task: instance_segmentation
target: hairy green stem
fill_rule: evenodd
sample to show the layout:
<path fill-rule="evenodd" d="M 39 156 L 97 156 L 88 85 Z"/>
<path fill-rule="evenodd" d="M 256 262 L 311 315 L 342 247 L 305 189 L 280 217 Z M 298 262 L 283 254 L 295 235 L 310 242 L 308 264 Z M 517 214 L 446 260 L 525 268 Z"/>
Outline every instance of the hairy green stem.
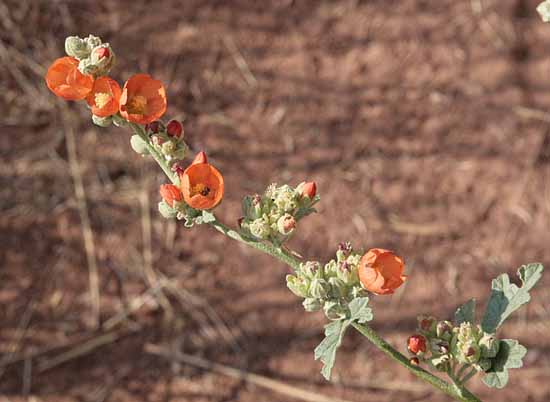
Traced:
<path fill-rule="evenodd" d="M 456 400 L 466 402 L 482 402 L 478 398 L 467 389 L 458 381 L 453 380 L 453 383 L 449 383 L 421 368 L 410 363 L 409 359 L 395 349 L 383 339 L 371 328 L 366 324 L 352 323 L 353 327 L 370 341 L 380 350 L 398 363 L 405 367 L 419 378 L 427 382 Z M 249 239 L 229 227 L 216 219 L 208 224 L 223 234 L 231 238 L 265 253 L 270 255 L 288 265 L 294 270 L 299 269 L 300 261 L 284 249 L 270 244 Z M 150 154 L 174 184 L 178 183 L 178 179 L 175 173 L 171 171 L 170 167 L 163 156 L 153 147 L 143 127 L 137 124 L 130 123 L 132 130 L 144 140 Z"/>
<path fill-rule="evenodd" d="M 370 341 L 379 349 L 395 361 L 405 367 L 419 378 L 427 382 L 436 388 L 459 401 L 470 402 L 482 402 L 477 397 L 465 388 L 459 385 L 449 383 L 421 368 L 411 364 L 408 358 L 395 349 L 382 338 L 371 328 L 366 324 L 353 323 L 352 326 Z"/>

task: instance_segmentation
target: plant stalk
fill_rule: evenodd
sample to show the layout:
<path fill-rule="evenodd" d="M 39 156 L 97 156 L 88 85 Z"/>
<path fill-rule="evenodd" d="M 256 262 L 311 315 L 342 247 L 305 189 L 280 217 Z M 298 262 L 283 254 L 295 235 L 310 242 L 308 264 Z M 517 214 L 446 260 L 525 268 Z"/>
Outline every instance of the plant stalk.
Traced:
<path fill-rule="evenodd" d="M 466 402 L 480 402 L 482 401 L 461 384 L 457 382 L 449 383 L 421 368 L 411 364 L 408 358 L 395 349 L 375 332 L 372 328 L 365 324 L 351 323 L 354 328 L 376 346 L 376 347 L 395 361 L 405 367 L 415 375 L 456 400 Z M 299 269 L 300 261 L 281 247 L 276 247 L 270 244 L 256 241 L 245 237 L 236 231 L 216 219 L 208 224 L 221 233 L 231 238 L 272 256 L 291 267 L 294 270 Z M 177 185 L 178 180 L 177 176 L 171 170 L 163 156 L 151 145 L 148 137 L 143 127 L 137 124 L 130 123 L 132 130 L 144 140 L 150 154 L 172 182 Z"/>

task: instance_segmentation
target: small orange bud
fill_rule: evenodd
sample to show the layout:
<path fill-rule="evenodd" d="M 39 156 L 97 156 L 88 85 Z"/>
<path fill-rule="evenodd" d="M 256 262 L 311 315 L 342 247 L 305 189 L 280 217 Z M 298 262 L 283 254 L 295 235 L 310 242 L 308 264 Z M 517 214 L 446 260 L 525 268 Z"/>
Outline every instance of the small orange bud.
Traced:
<path fill-rule="evenodd" d="M 202 151 L 197 154 L 192 162 L 192 164 L 197 164 L 208 163 L 207 161 L 207 157 L 205 153 L 205 152 Z"/>
<path fill-rule="evenodd" d="M 423 353 L 426 352 L 426 339 L 425 337 L 421 335 L 416 334 L 411 336 L 410 336 L 407 341 L 407 347 L 410 352 L 416 355 L 417 354 L 421 352 Z"/>
<path fill-rule="evenodd" d="M 181 123 L 179 121 L 175 120 L 171 120 L 167 125 L 167 134 L 172 137 L 177 138 L 181 137 L 183 133 L 183 127 Z"/>
<path fill-rule="evenodd" d="M 183 195 L 179 188 L 172 184 L 166 184 L 160 186 L 160 194 L 163 199 L 168 205 L 172 207 L 174 206 L 174 202 L 178 202 L 183 200 Z"/>
<path fill-rule="evenodd" d="M 304 184 L 302 191 L 302 196 L 306 196 L 312 199 L 315 197 L 317 188 L 316 187 L 316 183 L 314 182 L 308 182 Z"/>
<path fill-rule="evenodd" d="M 376 248 L 370 250 L 361 258 L 358 271 L 361 284 L 366 290 L 379 295 L 392 294 L 397 288 L 403 284 L 407 277 L 403 274 L 404 268 L 404 264 L 403 260 L 392 252 L 384 249 Z"/>
<path fill-rule="evenodd" d="M 110 56 L 110 52 L 108 48 L 104 47 L 99 47 L 95 52 L 97 56 L 99 59 Z"/>

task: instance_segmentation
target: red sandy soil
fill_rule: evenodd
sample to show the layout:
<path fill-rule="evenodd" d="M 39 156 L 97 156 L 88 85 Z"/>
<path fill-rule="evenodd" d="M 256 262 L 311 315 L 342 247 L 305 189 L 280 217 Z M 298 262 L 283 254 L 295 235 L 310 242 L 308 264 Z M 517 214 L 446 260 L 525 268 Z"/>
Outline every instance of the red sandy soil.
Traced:
<path fill-rule="evenodd" d="M 113 76 L 122 82 L 133 73 L 147 72 L 167 83 L 170 117 L 185 120 L 185 134 L 193 149 L 204 149 L 226 178 L 226 198 L 215 213 L 232 225 L 240 215 L 241 196 L 261 191 L 271 182 L 296 184 L 304 180 L 316 180 L 322 198 L 319 213 L 304 220 L 290 246 L 309 259 L 329 260 L 339 241 L 350 240 L 356 248 L 383 247 L 395 250 L 406 259 L 409 282 L 392 297 L 373 297 L 374 327 L 403 352 L 406 338 L 414 331 L 416 314 L 426 312 L 450 319 L 456 306 L 471 296 L 486 301 L 491 279 L 503 271 L 513 274 L 521 263 L 536 261 L 550 264 L 550 114 L 550 26 L 542 23 L 534 11 L 538 1 L 435 1 L 230 1 L 24 1 L 8 0 L 0 5 L 0 108 L 1 150 L 0 187 L 0 361 L 20 353 L 48 352 L 34 359 L 9 365 L 0 377 L 0 401 L 103 402 L 291 401 L 295 399 L 247 383 L 146 353 L 144 344 L 160 344 L 329 396 L 355 401 L 448 401 L 447 397 L 416 380 L 355 333 L 349 332 L 339 353 L 332 383 L 324 382 L 312 352 L 322 338 L 323 314 L 307 314 L 284 285 L 286 267 L 203 226 L 190 230 L 165 222 L 156 211 L 158 185 L 166 181 L 154 163 L 131 152 L 127 130 L 93 127 L 84 105 L 69 105 L 73 120 L 61 117 L 60 103 L 47 90 L 40 75 L 44 66 L 62 55 L 65 35 L 96 33 L 115 47 L 119 62 Z M 78 162 L 82 172 L 100 282 L 102 323 L 118 313 L 149 287 L 143 271 L 149 264 L 187 294 L 168 294 L 171 315 L 158 303 L 148 303 L 115 327 L 118 332 L 139 326 L 138 331 L 49 368 L 64 349 L 47 350 L 63 344 L 84 345 L 84 340 L 101 333 L 91 328 L 88 271 L 82 224 L 63 133 L 72 123 L 76 129 Z M 523 370 L 513 370 L 507 390 L 492 391 L 475 378 L 471 389 L 486 401 L 550 401 L 550 276 L 546 275 L 529 305 L 503 328 L 502 336 L 518 338 L 529 350 Z"/>

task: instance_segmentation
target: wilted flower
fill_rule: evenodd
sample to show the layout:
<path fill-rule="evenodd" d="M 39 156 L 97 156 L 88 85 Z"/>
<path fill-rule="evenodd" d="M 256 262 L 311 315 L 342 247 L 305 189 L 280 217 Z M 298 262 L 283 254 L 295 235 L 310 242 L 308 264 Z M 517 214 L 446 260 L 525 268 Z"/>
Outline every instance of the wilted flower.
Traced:
<path fill-rule="evenodd" d="M 359 276 L 362 286 L 369 291 L 379 295 L 392 294 L 397 288 L 403 284 L 407 277 L 403 275 L 404 267 L 403 260 L 392 252 L 384 249 L 375 248 L 368 251 L 361 259 L 359 267 Z"/>

